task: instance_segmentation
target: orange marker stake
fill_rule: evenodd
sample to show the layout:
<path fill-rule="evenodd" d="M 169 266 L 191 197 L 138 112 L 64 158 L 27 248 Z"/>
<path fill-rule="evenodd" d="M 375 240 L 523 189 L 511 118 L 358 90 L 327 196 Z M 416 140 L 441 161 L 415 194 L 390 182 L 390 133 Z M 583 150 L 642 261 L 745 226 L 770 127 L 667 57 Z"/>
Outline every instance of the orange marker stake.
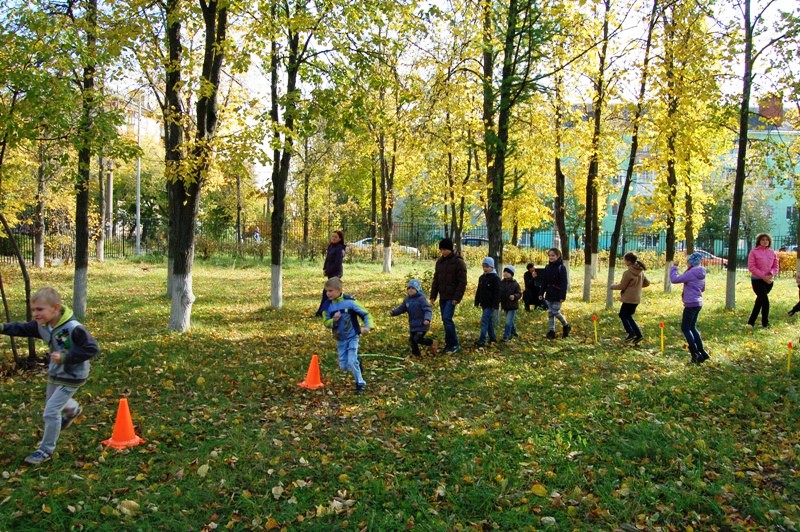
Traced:
<path fill-rule="evenodd" d="M 597 320 L 597 316 L 595 313 L 592 318 L 594 325 L 594 329 L 595 343 L 598 343 L 598 331 Z"/>
<path fill-rule="evenodd" d="M 661 346 L 661 351 L 662 355 L 664 355 L 665 349 L 665 339 L 664 326 L 664 322 L 660 322 L 659 327 L 660 325 Z"/>

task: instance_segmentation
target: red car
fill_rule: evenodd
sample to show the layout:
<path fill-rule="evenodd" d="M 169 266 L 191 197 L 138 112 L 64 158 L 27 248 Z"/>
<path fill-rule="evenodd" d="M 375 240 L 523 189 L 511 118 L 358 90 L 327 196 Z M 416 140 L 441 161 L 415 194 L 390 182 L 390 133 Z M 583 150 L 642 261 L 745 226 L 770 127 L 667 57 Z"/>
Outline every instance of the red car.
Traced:
<path fill-rule="evenodd" d="M 726 267 L 728 263 L 727 259 L 714 255 L 709 252 L 700 249 L 696 249 L 694 253 L 698 253 L 703 256 L 701 264 L 705 267 L 708 266 L 718 266 Z"/>

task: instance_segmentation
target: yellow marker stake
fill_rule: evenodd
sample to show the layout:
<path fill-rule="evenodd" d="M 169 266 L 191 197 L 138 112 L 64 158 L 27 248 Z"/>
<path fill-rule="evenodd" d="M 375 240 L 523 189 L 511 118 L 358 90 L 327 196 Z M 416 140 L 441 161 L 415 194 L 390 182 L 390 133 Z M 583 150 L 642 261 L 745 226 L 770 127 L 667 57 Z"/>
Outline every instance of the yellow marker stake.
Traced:
<path fill-rule="evenodd" d="M 598 331 L 597 320 L 597 316 L 595 313 L 592 318 L 594 325 L 594 329 L 595 343 L 598 343 Z"/>
<path fill-rule="evenodd" d="M 660 326 L 661 332 L 660 334 L 661 338 L 661 351 L 662 355 L 664 355 L 665 349 L 665 339 L 664 326 L 664 322 L 660 322 Z"/>

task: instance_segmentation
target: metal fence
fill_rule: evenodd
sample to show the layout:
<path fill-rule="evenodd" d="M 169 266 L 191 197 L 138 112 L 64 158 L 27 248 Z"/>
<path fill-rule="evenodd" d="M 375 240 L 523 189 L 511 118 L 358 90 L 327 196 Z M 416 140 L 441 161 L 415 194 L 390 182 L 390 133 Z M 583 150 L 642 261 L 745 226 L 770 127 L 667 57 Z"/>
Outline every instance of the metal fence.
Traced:
<path fill-rule="evenodd" d="M 380 260 L 382 243 L 372 237 L 380 238 L 380 232 L 367 223 L 319 224 L 305 227 L 298 220 L 287 220 L 284 232 L 284 256 L 302 259 L 314 259 L 324 256 L 331 232 L 340 229 L 344 231 L 351 260 Z M 261 220 L 237 232 L 234 227 L 198 228 L 195 249 L 196 257 L 207 259 L 215 256 L 246 257 L 264 260 L 270 256 L 271 226 L 267 220 Z M 441 225 L 428 224 L 394 223 L 393 228 L 393 247 L 395 256 L 428 260 L 438 255 L 438 241 L 446 235 L 446 228 Z M 524 230 L 519 232 L 515 247 L 510 233 L 504 234 L 504 249 L 518 251 L 524 260 L 526 252 L 543 251 L 557 244 L 553 230 Z M 666 233 L 622 235 L 618 251 L 651 252 L 659 256 L 666 251 Z M 74 256 L 74 234 L 58 234 L 45 236 L 44 253 L 46 262 L 71 262 Z M 135 241 L 130 232 L 118 231 L 116 235 L 104 239 L 104 258 L 123 258 L 136 256 Z M 166 228 L 150 231 L 140 244 L 140 253 L 148 255 L 167 255 Z M 721 259 L 727 259 L 727 235 L 715 236 L 701 235 L 695 242 L 695 247 Z M 474 249 L 477 254 L 488 248 L 486 228 L 478 228 L 464 232 L 462 236 L 464 253 Z M 29 232 L 20 231 L 14 236 L 26 261 L 32 263 L 34 258 L 34 236 Z M 16 262 L 10 238 L 0 234 L 0 263 Z M 741 235 L 737 251 L 738 263 L 745 262 L 755 235 Z M 774 249 L 786 248 L 789 252 L 796 249 L 796 237 L 787 235 L 773 235 Z M 571 234 L 570 249 L 579 255 L 583 246 L 583 234 Z M 602 254 L 610 249 L 612 234 L 604 231 L 599 237 L 599 248 Z M 96 244 L 90 243 L 90 258 L 96 258 Z M 682 241 L 675 244 L 679 253 L 686 249 Z"/>

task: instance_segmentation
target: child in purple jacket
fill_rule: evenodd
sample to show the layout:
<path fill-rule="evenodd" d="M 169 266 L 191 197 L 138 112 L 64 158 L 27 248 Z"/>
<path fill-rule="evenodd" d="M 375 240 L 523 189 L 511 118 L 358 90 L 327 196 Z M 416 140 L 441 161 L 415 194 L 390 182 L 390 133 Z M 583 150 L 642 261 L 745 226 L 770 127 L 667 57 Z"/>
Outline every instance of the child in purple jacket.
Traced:
<path fill-rule="evenodd" d="M 696 326 L 698 317 L 702 308 L 703 300 L 702 294 L 705 290 L 706 269 L 701 266 L 703 256 L 696 252 L 687 257 L 688 268 L 683 274 L 679 275 L 677 266 L 673 265 L 670 271 L 670 279 L 673 284 L 684 283 L 682 298 L 684 308 L 681 324 L 681 329 L 686 339 L 691 356 L 691 362 L 698 364 L 707 360 L 709 356 L 704 348 L 701 336 Z"/>

